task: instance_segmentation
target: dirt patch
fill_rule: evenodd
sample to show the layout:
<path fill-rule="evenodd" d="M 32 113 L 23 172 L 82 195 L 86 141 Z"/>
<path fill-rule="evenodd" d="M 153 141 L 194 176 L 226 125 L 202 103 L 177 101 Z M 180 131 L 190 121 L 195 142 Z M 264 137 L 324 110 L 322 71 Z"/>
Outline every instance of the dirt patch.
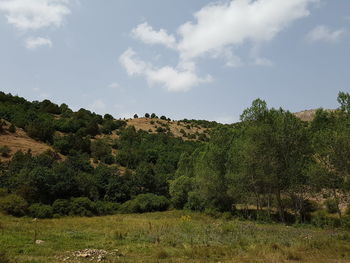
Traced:
<path fill-rule="evenodd" d="M 0 160 L 3 161 L 9 160 L 17 151 L 21 151 L 26 152 L 30 149 L 33 155 L 37 155 L 42 153 L 48 150 L 53 150 L 51 147 L 44 143 L 40 142 L 37 141 L 29 137 L 24 130 L 20 128 L 16 128 L 16 132 L 14 133 L 10 133 L 7 129 L 9 126 L 9 122 L 5 127 L 5 132 L 0 134 L 0 146 L 5 146 L 9 147 L 11 151 L 9 157 L 7 158 L 0 156 Z"/>

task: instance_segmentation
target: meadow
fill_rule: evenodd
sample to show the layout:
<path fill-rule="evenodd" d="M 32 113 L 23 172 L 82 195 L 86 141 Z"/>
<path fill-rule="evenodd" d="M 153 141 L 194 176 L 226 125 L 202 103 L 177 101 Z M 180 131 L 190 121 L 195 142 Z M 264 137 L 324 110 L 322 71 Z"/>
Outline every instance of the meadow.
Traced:
<path fill-rule="evenodd" d="M 260 223 L 230 218 L 215 218 L 199 213 L 184 211 L 169 211 L 156 213 L 138 214 L 123 214 L 99 217 L 68 217 L 53 219 L 34 220 L 28 217 L 18 218 L 0 214 L 0 251 L 4 252 L 0 258 L 1 263 L 13 262 L 24 263 L 61 262 L 140 262 L 148 263 L 161 262 L 187 262 L 191 263 L 208 262 L 222 263 L 227 262 L 272 262 L 313 262 L 317 263 L 342 262 L 350 262 L 350 233 L 340 229 L 321 229 L 307 225 L 293 225 L 289 226 L 275 223 Z"/>

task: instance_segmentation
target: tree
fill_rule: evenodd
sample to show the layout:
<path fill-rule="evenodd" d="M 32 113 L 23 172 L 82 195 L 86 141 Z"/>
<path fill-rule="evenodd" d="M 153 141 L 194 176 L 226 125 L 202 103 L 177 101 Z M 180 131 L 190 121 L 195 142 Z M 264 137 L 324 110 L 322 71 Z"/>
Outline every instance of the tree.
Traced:
<path fill-rule="evenodd" d="M 109 114 L 105 114 L 104 117 L 105 120 L 114 120 L 113 116 Z"/>
<path fill-rule="evenodd" d="M 194 184 L 193 179 L 186 176 L 180 176 L 174 180 L 169 182 L 169 193 L 171 197 L 171 201 L 174 207 L 178 209 L 183 209 L 188 200 L 188 194 L 193 190 L 193 186 Z"/>
<path fill-rule="evenodd" d="M 136 114 L 133 116 L 136 120 L 138 117 L 138 115 Z"/>
<path fill-rule="evenodd" d="M 339 217 L 341 217 L 341 211 L 339 208 L 341 192 L 349 189 L 348 179 L 350 172 L 350 130 L 349 126 L 350 122 L 349 112 L 341 110 L 342 112 L 318 114 L 313 122 L 314 131 L 313 132 L 314 161 L 310 167 L 310 172 L 312 176 L 313 185 L 317 190 L 326 189 L 330 190 L 333 198 L 337 207 Z"/>
<path fill-rule="evenodd" d="M 111 148 L 106 141 L 102 139 L 98 139 L 98 140 L 92 142 L 91 145 L 91 155 L 92 157 L 97 159 L 100 160 L 107 156 L 110 156 L 112 152 L 112 150 Z"/>
<path fill-rule="evenodd" d="M 150 114 L 149 113 L 145 113 L 145 118 L 150 118 Z"/>
<path fill-rule="evenodd" d="M 343 112 L 350 113 L 350 94 L 348 93 L 343 92 L 339 92 L 337 100 L 340 105 L 340 108 Z"/>
<path fill-rule="evenodd" d="M 87 125 L 85 130 L 86 134 L 93 136 L 95 136 L 99 134 L 100 132 L 98 124 L 99 123 L 95 120 L 91 120 Z"/>

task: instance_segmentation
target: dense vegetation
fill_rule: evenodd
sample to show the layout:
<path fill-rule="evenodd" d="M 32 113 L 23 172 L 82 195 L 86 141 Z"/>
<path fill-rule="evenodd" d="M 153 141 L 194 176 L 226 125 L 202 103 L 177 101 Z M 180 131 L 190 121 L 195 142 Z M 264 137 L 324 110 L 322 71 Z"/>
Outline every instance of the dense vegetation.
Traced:
<path fill-rule="evenodd" d="M 339 92 L 338 101 L 341 107 L 334 111 L 318 110 L 313 122 L 303 122 L 291 113 L 282 109 L 268 108 L 265 102 L 259 99 L 243 112 L 240 123 L 232 125 L 219 125 L 213 122 L 183 120 L 183 122 L 211 129 L 209 142 L 186 141 L 163 132 L 153 134 L 127 126 L 125 121 L 115 119 L 110 115 L 101 116 L 83 109 L 75 113 L 64 104 L 59 106 L 47 100 L 40 102 L 29 102 L 21 98 L 0 93 L 0 118 L 10 122 L 14 126 L 10 129 L 22 128 L 33 138 L 50 144 L 59 154 L 49 151 L 38 156 L 28 153 L 16 152 L 11 161 L 1 164 L 0 188 L 0 209 L 15 216 L 30 215 L 38 218 L 69 215 L 85 216 L 135 212 L 162 211 L 170 207 L 202 211 L 214 216 L 221 213 L 268 221 L 275 220 L 283 222 L 312 222 L 317 225 L 350 226 L 350 221 L 341 208 L 350 189 L 350 94 Z M 315 202 L 313 196 L 321 196 L 326 199 L 324 204 Z M 330 216 L 321 209 L 323 204 L 330 214 L 335 213 L 338 217 Z"/>

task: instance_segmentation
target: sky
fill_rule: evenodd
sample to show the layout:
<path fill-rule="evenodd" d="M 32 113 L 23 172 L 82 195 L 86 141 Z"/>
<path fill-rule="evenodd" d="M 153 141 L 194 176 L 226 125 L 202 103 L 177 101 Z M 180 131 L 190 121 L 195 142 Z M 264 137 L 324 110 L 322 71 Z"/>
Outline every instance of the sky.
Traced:
<path fill-rule="evenodd" d="M 137 113 L 140 117 L 147 113 L 154 113 L 176 119 L 204 119 L 227 123 L 236 122 L 244 109 L 250 106 L 252 101 L 257 98 L 265 100 L 270 107 L 280 107 L 293 112 L 317 108 L 336 108 L 338 91 L 350 92 L 350 0 L 225 0 L 219 1 L 197 0 L 129 0 L 125 1 L 111 0 L 0 0 L 0 90 L 32 100 L 49 99 L 57 104 L 66 103 L 75 110 L 85 108 L 100 114 L 109 113 L 117 118 L 130 117 Z"/>

